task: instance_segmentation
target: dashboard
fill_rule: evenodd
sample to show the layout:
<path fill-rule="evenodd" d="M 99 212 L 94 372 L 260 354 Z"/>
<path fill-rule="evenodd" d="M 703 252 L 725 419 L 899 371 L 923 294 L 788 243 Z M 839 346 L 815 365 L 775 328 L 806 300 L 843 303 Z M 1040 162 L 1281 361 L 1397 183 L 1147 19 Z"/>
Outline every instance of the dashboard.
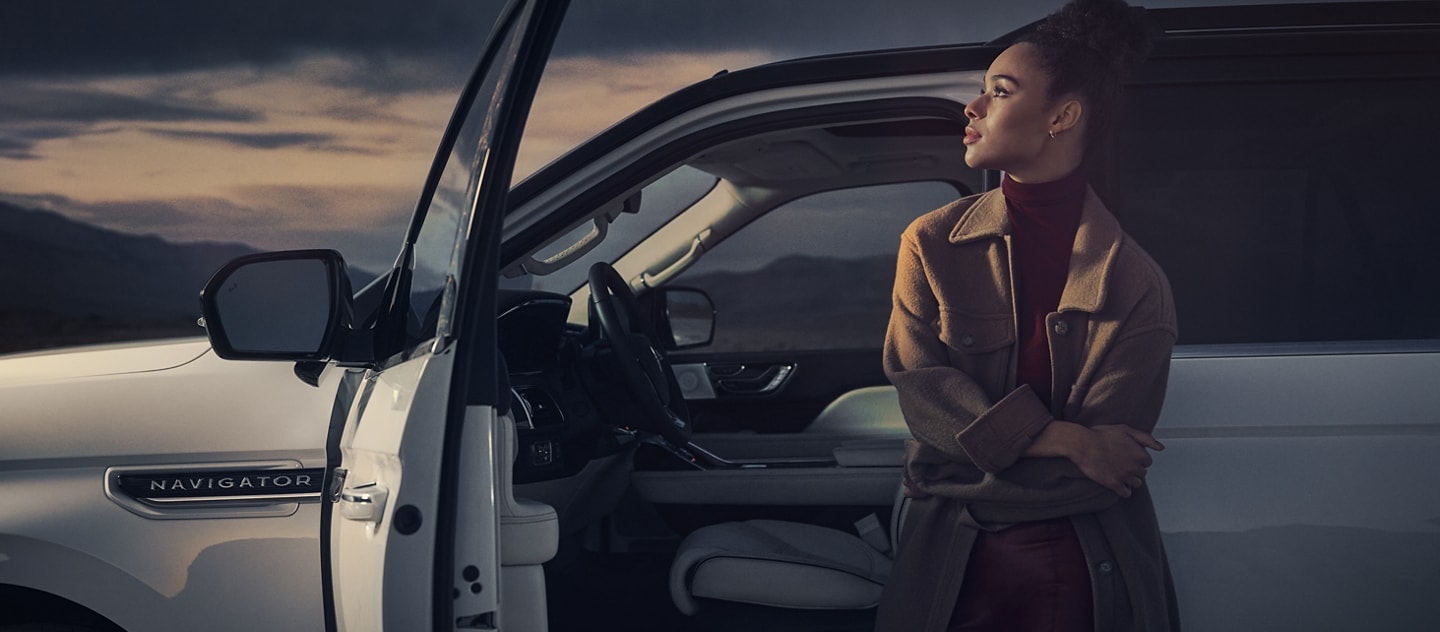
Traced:
<path fill-rule="evenodd" d="M 528 290 L 501 290 L 498 296 L 498 329 L 499 345 L 509 379 L 510 407 L 517 426 L 518 446 L 514 475 L 516 483 L 532 483 L 575 476 L 590 460 L 626 449 L 634 438 L 614 431 L 606 423 L 590 394 L 595 385 L 592 352 L 582 333 L 567 324 L 571 301 L 566 295 Z"/>

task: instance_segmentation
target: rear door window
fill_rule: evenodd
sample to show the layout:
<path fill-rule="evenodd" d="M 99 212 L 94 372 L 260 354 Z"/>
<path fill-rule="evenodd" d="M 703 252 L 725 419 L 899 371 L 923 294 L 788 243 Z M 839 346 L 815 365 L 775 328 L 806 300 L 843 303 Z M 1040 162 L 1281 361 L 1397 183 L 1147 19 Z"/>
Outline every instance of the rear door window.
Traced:
<path fill-rule="evenodd" d="M 1185 60 L 1153 63 L 1147 74 L 1152 77 L 1191 75 L 1186 83 L 1142 83 L 1129 92 L 1113 183 L 1107 198 L 1128 231 L 1165 269 L 1175 292 L 1182 344 L 1411 340 L 1440 338 L 1440 218 L 1433 189 L 1440 126 L 1433 124 L 1433 113 L 1440 110 L 1440 79 L 1434 53 L 1402 56 L 1381 50 L 1373 54 L 1232 57 L 1200 67 Z"/>

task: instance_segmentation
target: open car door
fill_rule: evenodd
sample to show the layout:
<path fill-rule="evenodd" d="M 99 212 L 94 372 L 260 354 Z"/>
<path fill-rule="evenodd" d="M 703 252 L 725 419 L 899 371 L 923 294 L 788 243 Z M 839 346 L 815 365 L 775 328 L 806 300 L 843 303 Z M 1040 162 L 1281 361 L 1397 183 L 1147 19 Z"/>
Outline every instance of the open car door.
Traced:
<path fill-rule="evenodd" d="M 395 266 L 387 276 L 382 305 L 357 318 L 344 261 L 335 251 L 312 250 L 262 254 L 238 259 L 218 271 L 201 295 L 207 330 L 217 355 L 231 359 L 300 361 L 296 374 L 314 373 L 330 362 L 350 369 L 337 398 L 331 424 L 320 541 L 328 630 L 420 630 L 497 629 L 503 625 L 496 473 L 497 406 L 500 402 L 495 310 L 500 229 L 522 125 L 567 1 L 563 0 L 511 0 L 501 12 L 476 70 L 464 91 L 441 144 Z"/>
<path fill-rule="evenodd" d="M 495 297 L 500 226 L 524 119 L 567 2 L 563 0 L 512 0 L 501 13 L 477 69 L 463 93 L 438 152 L 387 292 L 388 303 L 374 326 L 375 365 L 364 370 L 340 433 L 332 432 L 330 490 L 332 504 L 322 527 L 322 553 L 328 543 L 326 587 L 334 602 L 327 607 L 327 624 L 338 630 L 418 630 L 499 629 L 501 622 L 498 525 L 493 468 L 498 395 Z"/>

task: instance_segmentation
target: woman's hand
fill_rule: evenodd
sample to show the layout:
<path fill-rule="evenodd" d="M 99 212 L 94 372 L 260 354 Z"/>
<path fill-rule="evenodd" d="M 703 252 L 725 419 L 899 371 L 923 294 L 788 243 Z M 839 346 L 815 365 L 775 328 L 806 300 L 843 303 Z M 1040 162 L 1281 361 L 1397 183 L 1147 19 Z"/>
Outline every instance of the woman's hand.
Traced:
<path fill-rule="evenodd" d="M 1147 449 L 1162 451 L 1165 447 L 1146 432 L 1121 424 L 1088 427 L 1070 422 L 1057 420 L 1048 424 L 1026 452 L 1026 456 L 1062 456 L 1071 460 L 1088 478 L 1110 489 L 1123 498 L 1129 498 L 1135 489 L 1142 485 L 1148 468 L 1153 461 Z"/>
<path fill-rule="evenodd" d="M 1147 471 L 1153 461 L 1147 449 L 1163 450 L 1164 446 L 1147 433 L 1131 427 L 1117 424 L 1096 426 L 1086 429 L 1090 435 L 1089 440 L 1081 443 L 1078 450 L 1070 457 L 1087 477 L 1110 489 L 1122 497 L 1127 498 L 1142 485 Z"/>

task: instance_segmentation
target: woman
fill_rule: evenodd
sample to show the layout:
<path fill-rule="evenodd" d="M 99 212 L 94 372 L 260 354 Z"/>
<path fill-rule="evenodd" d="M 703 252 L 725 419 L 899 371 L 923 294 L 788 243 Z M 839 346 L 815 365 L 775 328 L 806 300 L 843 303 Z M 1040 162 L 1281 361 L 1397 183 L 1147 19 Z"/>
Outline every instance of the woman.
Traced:
<path fill-rule="evenodd" d="M 1164 449 L 1150 434 L 1161 410 L 1176 327 L 1171 293 L 1163 272 L 1123 231 L 1086 182 L 1086 159 L 1101 146 L 1118 103 L 1123 66 L 1145 52 L 1145 27 L 1122 0 L 1074 0 L 996 58 L 986 74 L 984 92 L 967 106 L 966 161 L 971 167 L 1005 171 L 1002 188 L 958 201 L 916 220 L 903 235 L 884 362 L 915 440 L 906 447 L 906 493 L 911 499 L 894 568 L 877 615 L 879 630 L 1139 630 L 1149 632 L 1179 628 L 1173 588 L 1145 477 L 1152 450 Z"/>

